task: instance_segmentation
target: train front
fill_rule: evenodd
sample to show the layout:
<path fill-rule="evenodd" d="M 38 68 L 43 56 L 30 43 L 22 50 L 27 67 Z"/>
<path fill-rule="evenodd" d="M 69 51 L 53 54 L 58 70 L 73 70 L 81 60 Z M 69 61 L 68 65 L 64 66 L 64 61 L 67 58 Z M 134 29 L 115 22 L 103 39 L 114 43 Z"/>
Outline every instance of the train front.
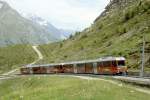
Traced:
<path fill-rule="evenodd" d="M 118 57 L 117 59 L 116 57 L 117 67 L 117 72 L 118 74 L 127 75 L 128 69 L 126 65 L 126 59 L 123 57 Z"/>

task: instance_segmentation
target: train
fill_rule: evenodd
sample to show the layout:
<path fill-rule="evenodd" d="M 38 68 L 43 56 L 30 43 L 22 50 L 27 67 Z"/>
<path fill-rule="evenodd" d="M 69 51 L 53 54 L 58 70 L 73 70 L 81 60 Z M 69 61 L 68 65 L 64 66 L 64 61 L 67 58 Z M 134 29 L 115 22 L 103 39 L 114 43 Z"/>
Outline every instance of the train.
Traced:
<path fill-rule="evenodd" d="M 73 74 L 96 74 L 105 75 L 103 74 L 112 75 L 127 75 L 128 69 L 127 71 L 126 60 L 124 57 L 103 57 L 98 59 L 92 60 L 77 61 L 61 63 L 56 63 L 41 65 L 27 65 L 21 68 L 20 69 L 21 74 L 56 74 L 60 73 Z"/>

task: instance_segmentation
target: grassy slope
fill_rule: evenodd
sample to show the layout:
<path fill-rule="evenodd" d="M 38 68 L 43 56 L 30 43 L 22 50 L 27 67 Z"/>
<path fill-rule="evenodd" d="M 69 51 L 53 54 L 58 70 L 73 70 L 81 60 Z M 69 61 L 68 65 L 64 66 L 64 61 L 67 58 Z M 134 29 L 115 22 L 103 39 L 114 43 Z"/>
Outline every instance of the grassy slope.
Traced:
<path fill-rule="evenodd" d="M 68 61 L 76 60 L 89 59 L 94 59 L 103 56 L 111 55 L 112 56 L 124 56 L 127 58 L 128 62 L 128 66 L 131 68 L 137 69 L 140 63 L 140 44 L 142 43 L 142 39 L 141 37 L 143 33 L 146 37 L 146 41 L 149 42 L 150 40 L 150 0 L 142 0 L 141 4 L 139 0 L 135 0 L 135 2 L 129 3 L 124 7 L 123 8 L 115 7 L 112 9 L 108 9 L 109 13 L 102 17 L 97 19 L 91 27 L 86 29 L 82 32 L 79 32 L 74 36 L 69 39 L 62 42 L 45 45 L 40 46 L 40 49 L 45 56 L 45 60 L 40 62 L 41 63 L 61 62 Z M 150 67 L 150 57 L 147 53 L 146 60 L 147 67 Z M 150 43 L 146 43 L 146 48 L 150 48 Z"/>
<path fill-rule="evenodd" d="M 36 54 L 30 45 L 13 45 L 15 46 L 1 47 L 0 50 L 0 73 L 1 73 L 14 69 L 18 67 L 20 67 L 25 64 L 28 64 L 32 62 L 36 59 L 37 55 Z"/>
<path fill-rule="evenodd" d="M 126 85 L 122 83 L 123 85 L 122 87 L 106 82 L 98 80 L 85 80 L 76 78 L 59 76 L 35 76 L 29 77 L 31 76 L 25 76 L 27 77 L 13 79 L 1 81 L 0 84 L 0 90 L 4 90 L 2 91 L 0 91 L 0 99 L 3 100 L 10 100 L 10 98 L 14 100 L 18 100 L 22 99 L 27 100 L 119 100 L 117 99 L 126 100 L 148 100 L 146 99 L 150 97 L 150 95 L 138 92 L 134 90 L 129 88 L 131 86 Z"/>

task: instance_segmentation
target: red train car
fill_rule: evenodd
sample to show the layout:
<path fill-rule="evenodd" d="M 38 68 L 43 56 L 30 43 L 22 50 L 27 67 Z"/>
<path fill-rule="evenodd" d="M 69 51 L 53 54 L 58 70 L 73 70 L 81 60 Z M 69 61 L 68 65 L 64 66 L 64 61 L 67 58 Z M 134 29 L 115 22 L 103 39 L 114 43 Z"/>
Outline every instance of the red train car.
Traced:
<path fill-rule="evenodd" d="M 80 74 L 85 74 L 83 73 L 88 74 L 94 74 L 94 72 L 93 63 L 87 63 L 89 62 L 85 63 L 87 62 L 83 63 L 80 63 L 76 65 L 77 69 L 77 73 Z"/>
<path fill-rule="evenodd" d="M 62 66 L 62 72 L 65 73 L 74 73 L 74 68 L 73 64 L 65 64 L 63 65 Z"/>
<path fill-rule="evenodd" d="M 20 69 L 21 74 L 32 74 L 30 72 L 30 68 L 26 67 L 24 67 Z"/>
<path fill-rule="evenodd" d="M 60 63 L 56 64 L 40 65 L 31 65 L 21 68 L 20 70 L 22 74 L 42 74 L 59 73 L 66 73 L 83 74 L 108 74 L 112 75 L 117 74 L 122 74 L 126 75 L 127 73 L 127 67 L 125 63 L 126 59 L 123 57 L 103 57 L 105 58 L 101 58 L 94 60 L 78 61 L 74 62 Z"/>

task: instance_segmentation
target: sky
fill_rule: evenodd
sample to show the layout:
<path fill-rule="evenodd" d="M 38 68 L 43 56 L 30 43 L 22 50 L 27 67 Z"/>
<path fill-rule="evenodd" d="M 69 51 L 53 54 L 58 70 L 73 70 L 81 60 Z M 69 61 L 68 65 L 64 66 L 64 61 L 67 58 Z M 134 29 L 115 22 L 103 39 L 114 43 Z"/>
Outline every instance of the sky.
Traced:
<path fill-rule="evenodd" d="M 56 27 L 62 29 L 81 30 L 82 30 L 85 28 L 90 26 L 93 22 L 100 14 L 103 10 L 104 11 L 105 6 L 109 3 L 110 0 L 3 0 L 6 1 L 10 4 L 12 8 L 16 9 L 18 12 L 30 15 L 30 14 L 38 16 L 48 21 Z"/>

